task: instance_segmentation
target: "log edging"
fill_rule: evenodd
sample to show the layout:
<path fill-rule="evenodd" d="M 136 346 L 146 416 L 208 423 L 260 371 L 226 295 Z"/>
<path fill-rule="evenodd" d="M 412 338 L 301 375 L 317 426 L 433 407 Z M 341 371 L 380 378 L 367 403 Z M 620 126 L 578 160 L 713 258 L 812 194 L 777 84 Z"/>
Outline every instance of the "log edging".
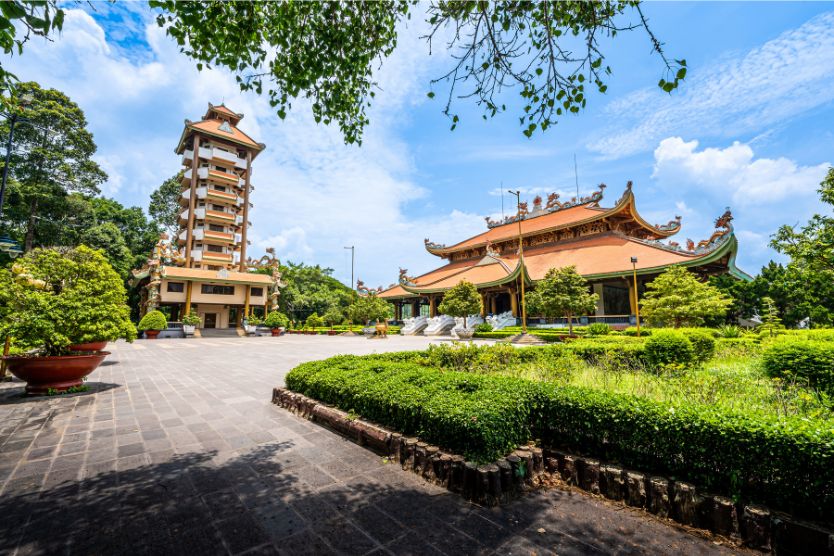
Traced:
<path fill-rule="evenodd" d="M 755 504 L 738 504 L 728 497 L 704 492 L 689 483 L 643 473 L 560 450 L 526 446 L 491 464 L 478 465 L 412 437 L 407 437 L 370 422 L 353 417 L 346 412 L 283 388 L 273 388 L 272 402 L 304 418 L 329 428 L 385 457 L 402 468 L 422 476 L 424 480 L 458 494 L 475 503 L 486 506 L 505 504 L 546 481 L 549 476 L 556 476 L 569 485 L 694 528 L 705 529 L 751 548 L 783 554 L 825 554 L 834 556 L 834 531 Z"/>

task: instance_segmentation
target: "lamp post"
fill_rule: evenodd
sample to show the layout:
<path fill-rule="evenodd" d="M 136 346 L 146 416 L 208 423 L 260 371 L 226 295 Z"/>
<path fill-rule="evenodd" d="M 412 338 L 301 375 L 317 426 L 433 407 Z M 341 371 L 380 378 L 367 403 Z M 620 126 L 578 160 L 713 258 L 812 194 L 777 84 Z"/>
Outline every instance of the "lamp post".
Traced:
<path fill-rule="evenodd" d="M 351 289 L 355 289 L 354 278 L 354 272 L 355 250 L 355 246 L 350 246 L 348 247 L 344 247 L 344 249 L 348 249 L 351 250 Z"/>
<path fill-rule="evenodd" d="M 638 339 L 640 336 L 640 324 L 639 305 L 638 286 L 637 282 L 636 265 L 638 261 L 637 257 L 631 257 L 631 261 L 633 268 L 634 299 L 636 319 L 637 335 Z"/>
<path fill-rule="evenodd" d="M 522 322 L 522 334 L 523 336 L 527 334 L 527 320 L 525 292 L 524 267 L 523 250 L 523 242 L 521 222 L 520 203 L 520 190 L 514 191 L 509 189 L 508 192 L 517 197 L 517 213 L 519 240 L 519 264 L 521 268 L 520 282 L 521 296 Z"/>
<path fill-rule="evenodd" d="M 0 186 L 0 222 L 2 222 L 3 210 L 10 160 L 13 144 L 15 126 L 18 121 L 29 121 L 23 118 L 16 110 L 7 116 L 9 116 L 10 127 L 6 147 L 5 161 Z M 14 258 L 21 254 L 22 250 L 16 241 L 4 235 L 0 239 L 0 252 L 8 253 L 10 257 Z M 20 104 L 22 111 L 33 102 L 33 95 L 26 94 L 20 97 Z"/>

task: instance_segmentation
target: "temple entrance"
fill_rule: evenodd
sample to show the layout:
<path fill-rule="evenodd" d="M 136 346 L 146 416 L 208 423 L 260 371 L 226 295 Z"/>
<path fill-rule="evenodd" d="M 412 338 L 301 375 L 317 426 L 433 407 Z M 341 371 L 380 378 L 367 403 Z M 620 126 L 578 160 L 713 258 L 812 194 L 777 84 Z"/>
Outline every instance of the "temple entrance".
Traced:
<path fill-rule="evenodd" d="M 229 318 L 227 326 L 229 328 L 236 328 L 238 321 L 238 315 L 241 310 L 237 307 L 231 307 L 229 310 Z"/>
<path fill-rule="evenodd" d="M 217 327 L 217 313 L 205 313 L 204 316 L 203 328 L 213 329 Z"/>

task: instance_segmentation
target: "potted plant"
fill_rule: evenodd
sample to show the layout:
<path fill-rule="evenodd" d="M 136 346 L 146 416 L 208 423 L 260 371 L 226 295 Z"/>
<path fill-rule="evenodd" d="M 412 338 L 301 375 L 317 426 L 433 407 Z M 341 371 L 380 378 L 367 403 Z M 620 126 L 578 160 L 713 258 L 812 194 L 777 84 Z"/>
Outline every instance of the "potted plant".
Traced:
<path fill-rule="evenodd" d="M 334 329 L 334 325 L 341 324 L 344 319 L 344 315 L 342 311 L 339 307 L 334 305 L 324 313 L 323 319 L 327 325 L 328 323 L 330 330 L 326 333 L 330 336 L 336 335 L 337 333 Z"/>
<path fill-rule="evenodd" d="M 474 333 L 474 329 L 468 328 L 466 320 L 469 315 L 475 314 L 480 312 L 482 308 L 482 301 L 475 285 L 463 279 L 462 281 L 445 293 L 443 300 L 438 307 L 439 312 L 455 317 L 463 317 L 463 328 L 455 328 L 454 333 L 461 339 L 471 339 Z"/>
<path fill-rule="evenodd" d="M 149 312 L 140 320 L 138 330 L 143 331 L 147 339 L 156 339 L 159 333 L 167 328 L 167 320 L 164 314 L 158 310 L 154 310 Z"/>
<path fill-rule="evenodd" d="M 280 336 L 282 332 L 282 328 L 286 327 L 288 323 L 288 317 L 278 311 L 271 311 L 266 317 L 263 322 L 264 325 L 270 328 L 273 336 Z"/>
<path fill-rule="evenodd" d="M 257 332 L 257 327 L 264 322 L 260 318 L 253 314 L 247 317 L 245 326 L 244 327 L 246 333 L 253 335 Z"/>
<path fill-rule="evenodd" d="M 0 269 L 0 337 L 13 337 L 15 350 L 27 354 L 5 357 L 8 370 L 14 375 L 27 382 L 26 391 L 31 394 L 42 394 L 81 386 L 83 379 L 97 367 L 109 353 L 98 350 L 70 351 L 70 347 L 88 347 L 94 343 L 101 344 L 121 338 L 131 341 L 136 337 L 136 329 L 130 321 L 126 294 L 122 280 L 99 251 L 82 246 L 71 250 L 35 249 L 6 269 Z"/>
<path fill-rule="evenodd" d="M 197 326 L 201 325 L 201 320 L 198 315 L 193 315 L 189 313 L 182 318 L 183 331 L 186 336 L 190 336 L 194 335 Z"/>

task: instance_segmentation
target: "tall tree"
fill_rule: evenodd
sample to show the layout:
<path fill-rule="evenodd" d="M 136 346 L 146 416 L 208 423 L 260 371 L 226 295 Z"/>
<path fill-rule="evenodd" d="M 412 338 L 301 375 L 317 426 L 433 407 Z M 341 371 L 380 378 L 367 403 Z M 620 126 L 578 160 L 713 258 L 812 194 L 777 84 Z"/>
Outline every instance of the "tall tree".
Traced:
<path fill-rule="evenodd" d="M 279 299 L 279 310 L 287 315 L 294 321 L 304 321 L 311 313 L 324 314 L 332 307 L 345 308 L 352 303 L 357 295 L 351 289 L 332 277 L 333 270 L 316 265 L 312 266 L 302 263 L 296 264 L 288 261 L 286 265 L 281 265 L 280 269 L 285 286 L 281 291 Z"/>
<path fill-rule="evenodd" d="M 682 266 L 671 266 L 651 282 L 647 284 L 647 291 L 641 304 L 641 312 L 649 323 L 655 326 L 672 326 L 676 328 L 683 326 L 700 326 L 707 318 L 722 318 L 733 301 L 716 288 L 707 283 L 699 281 L 695 275 Z"/>
<path fill-rule="evenodd" d="M 177 229 L 178 225 L 179 215 L 181 211 L 180 200 L 182 189 L 182 182 L 183 172 L 180 172 L 166 180 L 152 193 L 150 198 L 149 213 L 152 218 L 157 224 L 165 229 L 172 235 Z"/>
<path fill-rule="evenodd" d="M 99 192 L 98 186 L 108 178 L 92 157 L 97 149 L 92 135 L 86 128 L 87 122 L 82 110 L 63 93 L 54 89 L 42 89 L 37 83 L 28 82 L 17 85 L 10 95 L 0 100 L 7 110 L 21 111 L 21 96 L 30 95 L 33 99 L 25 111 L 26 122 L 18 123 L 15 130 L 14 147 L 10 159 L 9 172 L 17 184 L 15 196 L 10 196 L 9 219 L 17 219 L 25 231 L 24 248 L 27 252 L 35 246 L 38 236 L 38 227 L 41 220 L 51 219 L 53 215 L 66 212 L 66 198 L 72 191 L 91 195 Z M 0 124 L 0 135 L 9 134 L 9 120 Z"/>
<path fill-rule="evenodd" d="M 60 32 L 64 19 L 64 11 L 58 8 L 56 0 L 4 0 L 0 5 L 0 45 L 7 56 L 22 54 L 25 43 L 33 36 L 48 37 L 50 33 L 55 31 Z M 13 86 L 17 78 L 0 65 L 0 91 L 4 91 Z"/>
<path fill-rule="evenodd" d="M 590 292 L 588 283 L 582 276 L 577 273 L 575 266 L 568 266 L 560 268 L 550 268 L 543 279 L 536 283 L 535 288 L 527 297 L 531 312 L 548 317 L 564 317 L 568 319 L 569 332 L 572 336 L 574 316 L 588 313 L 594 310 L 598 299 L 598 295 Z"/>
<path fill-rule="evenodd" d="M 107 222 L 94 226 L 84 231 L 80 238 L 80 243 L 92 248 L 101 250 L 109 263 L 122 279 L 126 280 L 133 265 L 133 256 L 119 228 L 112 222 Z"/>
<path fill-rule="evenodd" d="M 623 31 L 642 28 L 663 65 L 659 88 L 670 93 L 686 75 L 686 60 L 667 60 L 660 42 L 650 30 L 638 0 L 582 2 L 547 0 L 539 2 L 456 2 L 440 1 L 424 4 L 403 0 L 368 2 L 323 2 L 265 1 L 247 2 L 151 0 L 150 4 L 162 11 L 156 20 L 200 69 L 206 66 L 223 66 L 234 72 L 241 89 L 261 93 L 266 89 L 270 102 L 282 119 L 298 97 L 309 99 L 315 121 L 338 124 L 347 143 L 360 142 L 368 120 L 366 110 L 376 93 L 374 70 L 396 49 L 400 24 L 418 10 L 429 25 L 429 52 L 439 38 L 449 36 L 446 46 L 455 59 L 449 71 L 431 83 L 449 88 L 443 110 L 450 119 L 453 130 L 460 119 L 451 106 L 454 99 L 473 99 L 482 110 L 484 120 L 507 110 L 502 93 L 513 88 L 519 92 L 523 107 L 518 119 L 526 136 L 548 128 L 564 115 L 584 109 L 591 90 L 605 93 L 611 68 L 606 65 L 601 38 L 609 41 Z"/>
<path fill-rule="evenodd" d="M 482 299 L 473 283 L 463 280 L 446 292 L 438 308 L 441 313 L 456 317 L 463 317 L 463 327 L 466 328 L 466 320 L 468 316 L 479 313 L 482 308 Z"/>
<path fill-rule="evenodd" d="M 798 230 L 791 226 L 783 225 L 772 238 L 771 245 L 774 249 L 791 257 L 793 262 L 815 269 L 834 272 L 834 216 L 828 215 L 815 214 L 808 222 Z M 834 206 L 834 167 L 830 167 L 818 190 L 822 202 L 829 207 L 829 212 Z"/>

